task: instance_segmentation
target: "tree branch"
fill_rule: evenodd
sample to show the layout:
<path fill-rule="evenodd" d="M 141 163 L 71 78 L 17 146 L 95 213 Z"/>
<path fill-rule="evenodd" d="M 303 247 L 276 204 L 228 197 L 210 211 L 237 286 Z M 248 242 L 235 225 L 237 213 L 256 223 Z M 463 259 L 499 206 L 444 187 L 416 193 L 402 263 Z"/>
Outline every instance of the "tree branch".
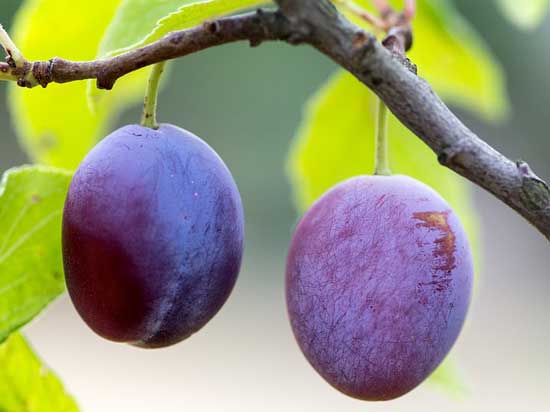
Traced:
<path fill-rule="evenodd" d="M 254 47 L 267 40 L 280 40 L 293 44 L 305 43 L 311 45 L 346 69 L 377 94 L 400 121 L 412 131 L 434 151 L 442 164 L 487 190 L 521 214 L 550 240 L 550 190 L 547 184 L 533 173 L 526 163 L 511 161 L 480 139 L 457 118 L 434 92 L 427 82 L 417 76 L 415 68 L 404 56 L 412 41 L 410 26 L 411 2 L 403 15 L 405 19 L 390 30 L 381 44 L 375 37 L 346 20 L 328 0 L 276 0 L 280 8 L 277 12 L 259 12 L 207 22 L 198 27 L 169 34 L 157 42 L 112 58 L 87 62 L 74 62 L 58 58 L 48 61 L 26 62 L 16 67 L 7 63 L 0 63 L 0 80 L 15 80 L 20 86 L 32 87 L 39 85 L 45 87 L 52 82 L 62 83 L 86 79 L 97 79 L 98 88 L 110 89 L 120 77 L 146 66 L 193 53 L 210 47 L 247 39 Z M 380 1 L 380 7 L 387 3 Z"/>
<path fill-rule="evenodd" d="M 260 11 L 235 17 L 230 17 L 207 22 L 200 26 L 186 30 L 171 33 L 158 41 L 141 48 L 110 58 L 84 62 L 78 62 L 66 60 L 57 57 L 47 61 L 26 62 L 21 68 L 14 69 L 6 63 L 0 63 L 0 79 L 17 80 L 19 85 L 30 88 L 40 85 L 45 88 L 51 82 L 60 83 L 89 79 L 97 79 L 97 86 L 101 89 L 111 89 L 119 78 L 129 73 L 147 66 L 194 53 L 207 48 L 238 41 L 248 40 L 254 47 L 264 41 L 290 38 L 293 32 L 287 19 L 278 13 Z"/>

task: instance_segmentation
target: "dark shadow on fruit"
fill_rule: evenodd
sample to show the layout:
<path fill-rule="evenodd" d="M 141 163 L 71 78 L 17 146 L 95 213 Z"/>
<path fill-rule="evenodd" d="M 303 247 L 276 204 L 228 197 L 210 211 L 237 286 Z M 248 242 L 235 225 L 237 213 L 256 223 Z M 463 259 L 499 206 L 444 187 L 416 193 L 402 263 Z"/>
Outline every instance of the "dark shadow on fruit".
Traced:
<path fill-rule="evenodd" d="M 78 302 L 77 309 L 80 315 L 95 332 L 108 339 L 120 342 L 130 342 L 140 339 L 138 331 L 142 330 L 146 321 L 150 308 L 152 297 L 148 295 L 144 283 L 135 279 L 139 270 L 132 258 L 120 243 L 114 242 L 107 237 L 100 238 L 84 231 L 77 226 L 73 227 L 68 222 L 64 227 L 63 239 L 74 238 L 79 240 L 78 244 L 74 245 L 78 250 L 72 250 L 73 245 L 65 243 L 64 248 L 65 256 L 79 256 L 75 262 L 68 261 L 64 264 L 71 269 L 71 276 L 67 276 L 67 287 L 72 300 Z"/>

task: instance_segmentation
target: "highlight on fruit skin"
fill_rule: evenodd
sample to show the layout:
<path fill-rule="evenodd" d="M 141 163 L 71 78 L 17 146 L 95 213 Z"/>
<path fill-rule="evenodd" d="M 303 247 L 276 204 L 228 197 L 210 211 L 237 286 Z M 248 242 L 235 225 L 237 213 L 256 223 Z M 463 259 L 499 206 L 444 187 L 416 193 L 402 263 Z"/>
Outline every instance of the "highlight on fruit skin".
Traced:
<path fill-rule="evenodd" d="M 233 177 L 219 156 L 203 141 L 189 132 L 165 123 L 157 130 L 135 125 L 125 126 L 105 138 L 85 158 L 74 175 L 66 201 L 63 218 L 63 255 L 68 291 L 77 310 L 86 323 L 98 334 L 108 339 L 148 348 L 168 346 L 185 339 L 200 329 L 218 312 L 229 296 L 237 279 L 243 251 L 244 220 L 241 199 Z"/>
<path fill-rule="evenodd" d="M 288 313 L 296 340 L 308 361 L 325 380 L 340 391 L 354 398 L 373 401 L 388 400 L 402 396 L 423 382 L 445 358 L 459 335 L 470 303 L 473 277 L 473 264 L 467 237 L 456 215 L 446 201 L 429 187 L 411 178 L 403 176 L 359 176 L 339 184 L 322 196 L 306 213 L 298 225 L 291 244 L 286 267 L 286 293 Z"/>

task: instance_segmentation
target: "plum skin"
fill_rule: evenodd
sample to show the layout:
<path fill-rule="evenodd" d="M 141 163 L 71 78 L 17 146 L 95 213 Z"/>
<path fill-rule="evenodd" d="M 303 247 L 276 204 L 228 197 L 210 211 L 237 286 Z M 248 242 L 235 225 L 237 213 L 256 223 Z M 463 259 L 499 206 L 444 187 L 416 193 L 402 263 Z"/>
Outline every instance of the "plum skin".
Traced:
<path fill-rule="evenodd" d="M 288 255 L 286 273 L 286 293 L 288 313 L 296 340 L 307 359 L 322 377 L 338 390 L 354 398 L 373 401 L 394 399 L 407 393 L 426 379 L 444 359 L 459 335 L 470 303 L 473 278 L 473 263 L 467 238 L 456 215 L 445 201 L 429 187 L 411 178 L 403 176 L 360 176 L 345 181 L 327 192 L 308 211 L 297 226 Z"/>
<path fill-rule="evenodd" d="M 137 125 L 124 126 L 106 137 L 86 156 L 73 177 L 65 204 L 62 229 L 63 257 L 68 291 L 77 310 L 86 323 L 98 334 L 110 340 L 151 348 L 169 346 L 187 338 L 205 325 L 221 308 L 232 291 L 239 272 L 243 250 L 244 220 L 241 199 L 232 175 L 217 154 L 203 141 L 186 130 L 164 123 L 157 131 Z"/>

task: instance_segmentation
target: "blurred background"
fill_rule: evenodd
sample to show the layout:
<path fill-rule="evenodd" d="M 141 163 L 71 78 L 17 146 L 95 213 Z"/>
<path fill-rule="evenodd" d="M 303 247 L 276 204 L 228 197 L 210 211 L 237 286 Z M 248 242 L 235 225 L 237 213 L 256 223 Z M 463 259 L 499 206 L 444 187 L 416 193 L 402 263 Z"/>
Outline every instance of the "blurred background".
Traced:
<path fill-rule="evenodd" d="M 482 221 L 483 265 L 478 274 L 478 291 L 464 331 L 453 352 L 462 370 L 469 391 L 463 399 L 457 399 L 427 384 L 398 400 L 383 404 L 364 403 L 347 398 L 330 388 L 309 366 L 296 346 L 286 317 L 283 278 L 286 250 L 297 216 L 292 204 L 290 188 L 284 169 L 288 146 L 300 119 L 303 103 L 336 68 L 330 61 L 307 47 L 267 44 L 253 50 L 242 44 L 217 48 L 178 61 L 173 67 L 170 83 L 160 97 L 160 120 L 181 125 L 207 140 L 225 160 L 238 182 L 246 209 L 247 249 L 239 283 L 225 308 L 199 333 L 181 345 L 160 351 L 145 351 L 100 340 L 82 323 L 65 296 L 24 330 L 38 352 L 60 376 L 85 412 L 124 411 L 343 411 L 515 411 L 550 412 L 550 298 L 550 253 L 546 240 L 510 209 L 485 192 L 475 188 L 475 200 Z M 485 39 L 506 70 L 513 111 L 506 123 L 497 126 L 480 123 L 471 113 L 457 112 L 470 127 L 509 157 L 526 159 L 541 177 L 550 181 L 550 18 L 535 32 L 521 32 L 504 20 L 491 1 L 456 0 L 456 4 Z M 0 170 L 28 162 L 16 141 L 5 104 L 5 84 L 0 84 Z M 19 1 L 1 0 L 0 21 L 8 27 Z M 138 121 L 141 109 L 136 106 L 120 117 L 119 124 Z"/>

